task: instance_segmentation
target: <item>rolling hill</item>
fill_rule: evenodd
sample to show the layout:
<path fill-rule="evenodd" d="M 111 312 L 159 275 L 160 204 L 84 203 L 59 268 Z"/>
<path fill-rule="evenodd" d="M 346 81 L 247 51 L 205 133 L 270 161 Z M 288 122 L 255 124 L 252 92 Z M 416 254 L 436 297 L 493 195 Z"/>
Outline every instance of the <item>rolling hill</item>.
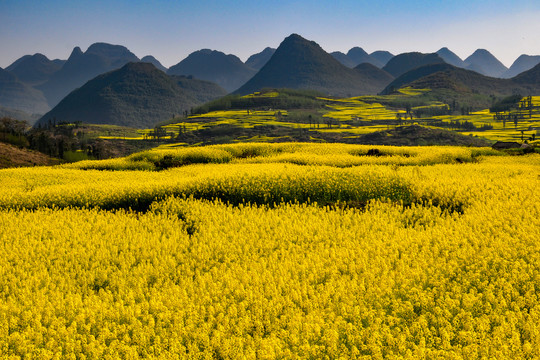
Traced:
<path fill-rule="evenodd" d="M 48 102 L 51 107 L 55 106 L 59 101 L 73 90 L 79 87 L 91 79 L 98 75 L 124 66 L 126 63 L 140 61 L 137 57 L 126 48 L 122 46 L 103 43 L 95 43 L 90 46 L 84 54 L 79 47 L 74 48 L 69 58 L 59 71 L 53 74 L 51 78 L 46 82 L 38 87 L 44 94 Z"/>
<path fill-rule="evenodd" d="M 410 52 L 397 55 L 388 61 L 388 63 L 382 68 L 387 72 L 394 76 L 394 77 L 398 77 L 407 72 L 413 69 L 426 65 L 442 63 L 446 62 L 438 55 L 434 53 L 429 54 L 425 54 L 417 52 Z"/>
<path fill-rule="evenodd" d="M 284 40 L 264 67 L 244 85 L 234 92 L 240 94 L 249 94 L 264 88 L 277 88 L 310 89 L 337 96 L 350 96 L 368 94 L 375 94 L 384 88 L 385 84 L 375 83 L 361 73 L 345 66 L 338 61 L 331 55 L 325 52 L 317 43 L 307 40 L 296 34 L 292 34 Z"/>
<path fill-rule="evenodd" d="M 233 91 L 242 85 L 254 75 L 257 71 L 244 64 L 236 55 L 227 55 L 222 52 L 207 49 L 203 49 L 192 53 L 185 59 L 170 68 L 167 73 L 170 75 L 177 75 L 192 76 L 198 79 L 214 82 L 228 91 Z"/>
<path fill-rule="evenodd" d="M 86 123 L 120 125 L 141 128 L 153 127 L 156 123 L 170 118 L 175 114 L 181 114 L 192 107 L 204 102 L 226 94 L 225 90 L 212 83 L 185 77 L 169 76 L 157 69 L 150 63 L 135 62 L 127 64 L 121 68 L 98 76 L 68 95 L 54 108 L 40 119 L 36 125 L 45 124 L 51 119 L 55 119 L 57 123 L 81 121 Z"/>
<path fill-rule="evenodd" d="M 261 69 L 268 61 L 274 53 L 276 49 L 271 48 L 267 46 L 262 52 L 252 55 L 246 60 L 245 64 L 253 69 L 257 70 L 257 71 Z"/>
<path fill-rule="evenodd" d="M 474 53 L 464 60 L 465 67 L 469 70 L 475 71 L 483 75 L 501 78 L 508 69 L 496 58 L 488 51 L 484 49 L 477 49 Z"/>
<path fill-rule="evenodd" d="M 33 55 L 25 55 L 6 68 L 6 70 L 15 75 L 20 81 L 32 86 L 38 85 L 48 80 L 55 72 L 59 71 L 62 66 L 60 63 L 50 60 L 44 55 L 38 53 Z"/>

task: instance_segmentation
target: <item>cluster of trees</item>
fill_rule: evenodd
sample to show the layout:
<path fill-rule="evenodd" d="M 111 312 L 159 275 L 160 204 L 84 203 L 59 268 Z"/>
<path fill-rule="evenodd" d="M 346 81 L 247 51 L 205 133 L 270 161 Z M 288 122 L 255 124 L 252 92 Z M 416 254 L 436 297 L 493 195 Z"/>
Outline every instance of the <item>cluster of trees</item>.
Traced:
<path fill-rule="evenodd" d="M 518 105 L 523 97 L 519 94 L 515 94 L 504 98 L 494 103 L 490 108 L 490 112 L 495 113 L 509 112 L 510 110 L 515 109 L 519 106 Z"/>
<path fill-rule="evenodd" d="M 479 131 L 492 130 L 493 126 L 489 124 L 483 124 L 479 127 L 474 125 L 471 121 L 461 121 L 457 120 L 455 121 L 451 121 L 447 122 L 443 121 L 438 121 L 430 122 L 430 126 L 431 125 L 444 128 L 448 128 L 454 130 L 460 130 L 471 131 L 475 130 Z"/>
<path fill-rule="evenodd" d="M 58 123 L 52 118 L 46 125 L 35 128 L 31 128 L 27 122 L 14 119 L 7 117 L 0 118 L 0 141 L 24 148 L 32 149 L 56 158 L 68 160 L 76 152 L 79 157 L 101 159 L 112 156 L 104 141 L 97 139 L 92 139 L 86 136 L 81 123 L 70 124 L 64 123 Z"/>
<path fill-rule="evenodd" d="M 0 141 L 2 142 L 9 143 L 13 145 L 25 147 L 29 145 L 25 135 L 27 130 L 29 126 L 26 121 L 21 121 L 17 120 L 7 117 L 2 117 L 0 120 Z"/>
<path fill-rule="evenodd" d="M 52 123 L 47 126 L 30 130 L 27 134 L 30 148 L 41 152 L 53 157 L 68 160 L 76 152 L 79 158 L 98 159 L 104 159 L 111 156 L 110 151 L 103 140 L 88 137 L 84 131 L 81 123 L 73 123 L 75 124 L 62 123 L 58 124 Z"/>

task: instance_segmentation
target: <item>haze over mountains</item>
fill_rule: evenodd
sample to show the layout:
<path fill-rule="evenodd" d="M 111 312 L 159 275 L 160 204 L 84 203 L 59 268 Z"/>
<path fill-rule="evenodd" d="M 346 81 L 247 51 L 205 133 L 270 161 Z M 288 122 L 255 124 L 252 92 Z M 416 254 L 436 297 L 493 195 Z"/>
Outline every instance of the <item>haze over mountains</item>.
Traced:
<path fill-rule="evenodd" d="M 136 62 L 140 59 L 132 53 L 126 47 L 101 43 L 92 44 L 84 54 L 79 47 L 75 48 L 66 62 L 59 71 L 53 74 L 47 82 L 37 87 L 38 89 L 42 90 L 48 102 L 51 107 L 55 105 L 72 90 L 82 85 L 87 81 L 98 75 L 120 67 L 129 62 Z"/>
<path fill-rule="evenodd" d="M 511 78 L 527 70 L 531 69 L 540 63 L 540 56 L 521 55 L 501 77 L 506 78 Z"/>
<path fill-rule="evenodd" d="M 464 60 L 464 65 L 468 70 L 472 70 L 484 75 L 494 77 L 501 77 L 508 69 L 497 59 L 488 51 L 484 49 L 478 49 L 472 54 Z"/>
<path fill-rule="evenodd" d="M 284 87 L 317 90 L 325 94 L 339 96 L 350 96 L 373 94 L 411 84 L 415 86 L 421 83 L 429 88 L 448 87 L 458 91 L 482 91 L 488 94 L 504 94 L 518 91 L 537 91 L 537 79 L 534 72 L 528 71 L 540 63 L 540 56 L 522 55 L 508 69 L 486 50 L 480 49 L 463 60 L 449 49 L 444 47 L 431 55 L 414 52 L 395 55 L 381 49 L 370 54 L 359 47 L 353 47 L 346 53 L 341 52 L 327 53 L 316 43 L 294 34 L 285 39 L 276 50 L 269 47 L 249 57 L 245 63 L 234 55 L 227 55 L 219 51 L 204 49 L 195 52 L 167 70 L 154 56 L 148 55 L 140 59 L 124 46 L 101 43 L 95 43 L 84 52 L 76 46 L 67 60 L 50 60 L 42 54 L 26 55 L 17 60 L 4 70 L 0 69 L 0 106 L 3 113 L 18 114 L 22 111 L 29 114 L 42 114 L 50 110 L 75 89 L 86 87 L 86 83 L 103 74 L 122 68 L 129 63 L 143 62 L 154 64 L 153 71 L 136 71 L 132 68 L 129 76 L 151 79 L 146 97 L 159 96 L 160 86 L 164 86 L 163 77 L 155 76 L 154 70 L 172 75 L 185 75 L 182 86 L 196 86 L 196 90 L 190 95 L 184 91 L 183 98 L 177 97 L 181 106 L 163 106 L 164 113 L 177 112 L 177 108 L 196 106 L 207 99 L 229 92 L 247 94 L 265 87 L 278 88 Z M 133 79 L 131 84 L 137 84 L 138 101 L 127 100 L 128 92 L 125 87 L 114 94 L 121 97 L 115 104 L 128 104 L 135 107 L 135 112 L 142 113 L 146 103 L 142 99 L 141 84 Z M 90 93 L 88 87 L 77 95 L 85 94 L 88 104 L 98 99 L 105 104 L 103 88 L 98 95 Z M 111 115 L 107 115 L 107 121 L 125 121 Z M 83 108 L 84 98 L 76 101 L 71 98 L 70 103 L 76 103 Z M 100 121 L 81 114 L 82 121 Z M 206 82 L 187 81 L 196 79 L 210 81 L 212 86 Z M 127 112 L 127 105 L 117 105 Z M 155 121 L 163 116 L 157 111 Z M 145 123 L 151 121 L 147 119 L 134 122 Z M 107 86 L 112 89 L 116 86 L 111 82 Z M 176 88 L 172 97 L 179 96 Z M 110 81 L 121 81 L 112 76 Z M 507 77 L 510 81 L 497 81 Z M 166 104 L 162 98 L 158 103 Z M 25 118 L 35 118 L 28 114 Z"/>
<path fill-rule="evenodd" d="M 247 60 L 245 64 L 253 69 L 258 70 L 259 70 L 265 65 L 275 52 L 276 49 L 268 47 L 261 52 L 250 56 Z"/>
<path fill-rule="evenodd" d="M 0 106 L 12 109 L 23 111 L 30 114 L 38 113 L 42 113 L 48 110 L 49 106 L 42 92 L 20 81 L 15 75 L 8 71 L 0 68 Z"/>
<path fill-rule="evenodd" d="M 18 78 L 22 82 L 32 86 L 39 85 L 50 79 L 53 74 L 61 69 L 65 61 L 57 60 L 56 61 L 50 60 L 42 54 L 36 53 L 37 54 L 23 56 L 8 67 L 6 69 Z"/>

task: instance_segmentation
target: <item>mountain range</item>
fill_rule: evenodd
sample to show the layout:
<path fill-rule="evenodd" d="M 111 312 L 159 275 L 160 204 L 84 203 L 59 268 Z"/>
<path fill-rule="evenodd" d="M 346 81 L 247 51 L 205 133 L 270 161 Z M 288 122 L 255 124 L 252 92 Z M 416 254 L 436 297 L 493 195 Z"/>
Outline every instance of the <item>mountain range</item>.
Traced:
<path fill-rule="evenodd" d="M 411 84 L 435 88 L 447 86 L 454 89 L 472 89 L 490 94 L 500 94 L 519 91 L 537 91 L 535 73 L 528 71 L 540 63 L 540 56 L 522 55 L 508 69 L 486 50 L 479 49 L 464 60 L 447 48 L 442 48 L 432 55 L 413 52 L 395 56 L 387 51 L 380 50 L 369 54 L 360 47 L 353 47 L 347 53 L 337 52 L 328 54 L 316 43 L 294 34 L 285 39 L 276 50 L 269 47 L 242 62 L 238 57 L 213 50 L 205 49 L 194 52 L 168 70 L 154 56 L 148 55 L 140 59 L 124 46 L 101 43 L 92 44 L 84 53 L 79 47 L 75 47 L 67 60 L 50 60 L 41 54 L 23 56 L 5 69 L 0 69 L 0 103 L 3 113 L 18 114 L 22 111 L 29 114 L 43 114 L 57 106 L 62 99 L 99 76 L 121 68 L 130 63 L 142 62 L 153 64 L 153 69 L 173 75 L 183 75 L 183 86 L 195 86 L 197 90 L 180 102 L 181 106 L 164 106 L 164 113 L 177 112 L 178 108 L 184 108 L 226 92 L 245 94 L 265 88 L 278 88 L 313 89 L 329 95 L 350 96 L 376 93 Z M 122 98 L 118 102 L 141 107 L 145 106 L 143 101 L 132 102 L 123 98 L 129 94 L 123 89 L 116 94 Z M 160 87 L 152 84 L 146 96 L 153 96 Z M 130 76 L 147 76 L 148 71 L 136 71 L 132 70 Z M 165 85 L 162 77 L 152 76 L 160 84 Z M 207 82 L 197 82 L 196 79 L 212 82 L 212 86 Z M 161 104 L 166 104 L 166 100 L 160 99 Z M 97 98 L 102 98 L 104 89 Z M 503 78 L 511 81 L 497 81 Z M 23 116 L 30 119 L 36 116 Z M 90 93 L 84 93 L 91 98 Z"/>

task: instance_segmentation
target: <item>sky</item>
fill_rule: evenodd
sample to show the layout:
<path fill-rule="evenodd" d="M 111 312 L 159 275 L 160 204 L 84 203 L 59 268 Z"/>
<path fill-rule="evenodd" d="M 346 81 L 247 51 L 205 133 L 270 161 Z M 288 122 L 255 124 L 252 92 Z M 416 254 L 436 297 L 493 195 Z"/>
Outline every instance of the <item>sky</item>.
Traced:
<path fill-rule="evenodd" d="M 151 54 L 167 67 L 174 65 L 196 50 L 207 48 L 236 55 L 244 61 L 251 55 L 259 52 L 268 46 L 276 48 L 284 38 L 294 32 L 316 42 L 328 52 L 337 51 L 347 52 L 351 47 L 360 46 L 369 53 L 378 50 L 386 50 L 396 54 L 413 51 L 434 52 L 443 47 L 447 47 L 463 59 L 479 48 L 487 49 L 508 67 L 521 54 L 540 55 L 540 0 L 507 1 L 501 0 L 338 0 L 329 1 L 301 0 L 296 1 L 268 0 L 199 0 L 195 1 L 175 0 L 95 0 L 91 1 L 65 0 L 0 0 L 0 67 L 4 68 L 23 55 L 41 53 L 52 59 L 67 59 L 74 47 L 79 46 L 84 52 L 92 43 L 103 42 L 125 46 L 140 58 Z"/>

